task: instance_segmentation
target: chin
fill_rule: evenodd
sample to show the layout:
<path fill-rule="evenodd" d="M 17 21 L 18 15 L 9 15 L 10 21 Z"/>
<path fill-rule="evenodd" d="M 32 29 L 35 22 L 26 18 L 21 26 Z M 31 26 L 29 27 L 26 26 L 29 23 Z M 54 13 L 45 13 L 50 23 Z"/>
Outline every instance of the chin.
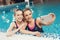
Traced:
<path fill-rule="evenodd" d="M 20 23 L 22 20 L 19 20 Z"/>
<path fill-rule="evenodd" d="M 30 21 L 32 20 L 27 20 Z"/>

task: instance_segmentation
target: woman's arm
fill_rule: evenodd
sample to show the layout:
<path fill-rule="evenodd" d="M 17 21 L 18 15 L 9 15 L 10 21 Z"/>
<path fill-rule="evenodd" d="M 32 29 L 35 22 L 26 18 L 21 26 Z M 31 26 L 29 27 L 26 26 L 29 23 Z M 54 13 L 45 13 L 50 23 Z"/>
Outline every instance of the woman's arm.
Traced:
<path fill-rule="evenodd" d="M 21 33 L 28 34 L 34 35 L 39 37 L 40 36 L 41 36 L 40 32 L 36 31 L 34 32 L 26 30 L 21 30 Z"/>
<path fill-rule="evenodd" d="M 56 17 L 55 14 L 51 13 L 46 16 L 39 18 L 37 18 L 37 24 L 39 24 L 39 23 L 43 25 L 49 25 L 54 21 Z"/>
<path fill-rule="evenodd" d="M 49 22 L 51 25 L 52 21 L 53 23 L 56 18 L 56 15 L 53 13 L 48 14 L 53 17 L 51 18 L 53 19 Z"/>
<path fill-rule="evenodd" d="M 36 32 L 38 31 L 34 32 L 30 31 L 26 30 L 25 31 L 26 25 L 25 23 L 24 28 L 23 26 L 20 30 L 21 33 L 28 34 L 39 36 L 40 36 L 40 32 Z"/>

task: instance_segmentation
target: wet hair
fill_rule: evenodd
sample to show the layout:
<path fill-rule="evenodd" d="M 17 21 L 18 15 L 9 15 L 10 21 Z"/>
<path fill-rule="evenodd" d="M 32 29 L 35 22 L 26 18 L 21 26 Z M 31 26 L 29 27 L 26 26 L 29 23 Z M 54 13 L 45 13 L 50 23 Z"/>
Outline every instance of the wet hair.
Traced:
<path fill-rule="evenodd" d="M 22 11 L 22 15 L 23 15 L 23 11 L 20 9 L 14 9 L 14 17 L 17 11 Z"/>
<path fill-rule="evenodd" d="M 28 10 L 32 12 L 30 8 L 25 8 L 23 12 L 27 11 Z"/>
<path fill-rule="evenodd" d="M 28 11 L 32 12 L 30 8 L 25 8 L 23 11 L 23 15 L 24 17 L 24 12 L 30 10 Z"/>
<path fill-rule="evenodd" d="M 15 12 L 19 11 L 23 11 L 22 12 L 23 19 L 22 19 L 25 23 L 24 15 L 23 14 L 24 14 L 23 10 L 19 9 L 14 9 L 14 15 L 14 17 L 16 13 Z"/>

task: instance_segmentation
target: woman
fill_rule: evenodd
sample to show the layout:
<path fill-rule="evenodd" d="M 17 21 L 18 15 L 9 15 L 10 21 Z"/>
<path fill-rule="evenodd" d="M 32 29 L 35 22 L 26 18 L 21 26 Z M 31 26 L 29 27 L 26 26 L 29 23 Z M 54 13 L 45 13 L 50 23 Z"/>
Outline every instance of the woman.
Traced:
<path fill-rule="evenodd" d="M 7 36 L 10 36 L 16 33 L 16 32 L 20 32 L 20 29 L 24 26 L 23 15 L 23 11 L 18 9 L 15 9 L 14 18 L 15 16 L 15 21 L 13 21 L 10 25 L 10 26 L 7 31 Z"/>
<path fill-rule="evenodd" d="M 26 21 L 26 25 L 28 25 L 23 29 L 25 30 L 21 29 L 21 31 L 22 33 L 35 35 L 36 36 L 40 36 L 40 32 L 44 32 L 42 28 L 42 25 L 48 25 L 52 23 L 55 19 L 55 15 L 53 14 L 48 14 L 48 16 L 52 16 L 52 20 L 51 20 L 47 22 L 43 22 L 42 17 L 41 18 L 33 19 L 32 16 L 32 11 L 28 8 L 27 7 L 24 11 L 24 17 Z"/>

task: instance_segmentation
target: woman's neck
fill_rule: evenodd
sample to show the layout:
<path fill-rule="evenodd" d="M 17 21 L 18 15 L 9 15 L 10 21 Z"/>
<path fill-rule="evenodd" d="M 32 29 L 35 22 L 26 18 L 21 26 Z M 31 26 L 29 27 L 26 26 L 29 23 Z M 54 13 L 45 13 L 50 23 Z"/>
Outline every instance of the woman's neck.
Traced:
<path fill-rule="evenodd" d="M 32 20 L 27 23 L 31 23 L 35 20 L 33 18 Z"/>

